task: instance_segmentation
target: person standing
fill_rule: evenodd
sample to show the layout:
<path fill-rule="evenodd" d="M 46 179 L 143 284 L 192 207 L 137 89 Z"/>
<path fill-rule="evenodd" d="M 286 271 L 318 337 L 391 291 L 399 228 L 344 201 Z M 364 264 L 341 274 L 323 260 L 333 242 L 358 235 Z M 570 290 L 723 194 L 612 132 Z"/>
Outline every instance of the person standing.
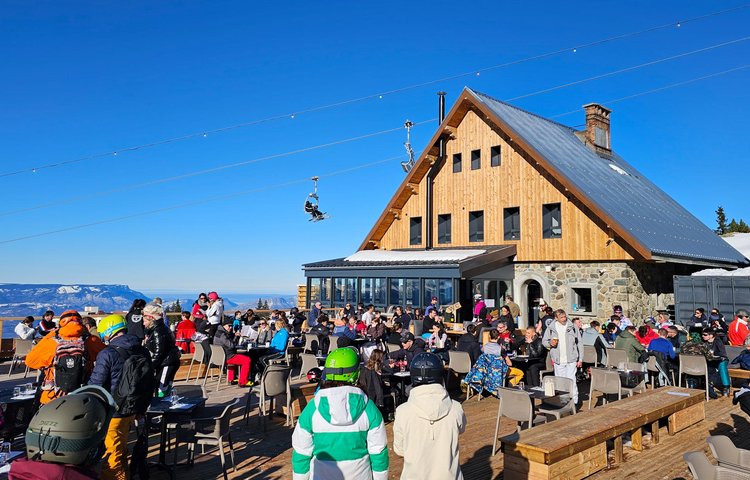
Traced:
<path fill-rule="evenodd" d="M 292 436 L 292 467 L 294 480 L 327 480 L 334 479 L 387 480 L 389 464 L 386 431 L 381 413 L 376 405 L 357 385 L 360 373 L 359 357 L 353 349 L 346 347 L 335 350 L 326 358 L 323 383 L 311 402 L 302 411 Z"/>
<path fill-rule="evenodd" d="M 424 315 L 426 317 L 428 317 L 431 310 L 435 310 L 437 314 L 438 313 L 440 308 L 439 305 L 439 300 L 437 296 L 433 296 L 431 299 L 431 303 L 425 308 Z"/>
<path fill-rule="evenodd" d="M 204 293 L 200 293 L 198 298 L 193 304 L 191 310 L 191 314 L 196 325 L 206 321 L 206 317 L 205 313 L 209 306 L 208 301 L 207 295 Z"/>
<path fill-rule="evenodd" d="M 549 350 L 554 368 L 554 375 L 572 379 L 572 389 L 571 393 L 574 403 L 578 404 L 578 390 L 576 380 L 577 369 L 581 367 L 584 353 L 583 342 L 579 341 L 580 335 L 578 329 L 572 322 L 568 320 L 566 312 L 562 309 L 557 309 L 555 313 L 555 319 L 546 330 L 543 337 L 542 344 Z"/>
<path fill-rule="evenodd" d="M 370 304 L 369 304 L 365 312 L 362 316 L 362 320 L 364 323 L 367 328 L 371 325 L 372 321 L 375 316 L 375 309 L 374 305 Z"/>
<path fill-rule="evenodd" d="M 110 392 L 117 392 L 126 359 L 132 356 L 141 356 L 145 362 L 150 364 L 151 358 L 149 351 L 141 345 L 140 339 L 136 336 L 127 333 L 127 324 L 125 318 L 116 314 L 101 318 L 99 325 L 99 334 L 102 340 L 108 342 L 107 347 L 98 355 L 96 364 L 89 380 L 89 385 L 98 385 Z M 127 479 L 128 438 L 136 413 L 141 414 L 146 412 L 130 412 L 122 401 L 109 424 L 104 443 L 105 449 L 101 475 L 102 480 L 123 480 Z M 144 397 L 150 399 L 153 394 L 153 388 L 142 388 Z M 153 386 L 154 380 L 152 378 L 145 381 Z"/>
<path fill-rule="evenodd" d="M 223 299 L 219 297 L 216 292 L 210 292 L 208 295 L 209 306 L 205 313 L 209 326 L 209 337 L 213 338 L 217 330 L 223 321 L 224 313 L 224 308 Z"/>
<path fill-rule="evenodd" d="M 512 295 L 506 295 L 505 298 L 506 302 L 505 304 L 509 307 L 511 315 L 514 319 L 517 326 L 520 321 L 520 306 L 514 302 Z"/>
<path fill-rule="evenodd" d="M 126 316 L 127 325 L 127 329 L 130 335 L 134 335 L 142 342 L 145 337 L 145 333 L 143 325 L 143 315 L 142 313 L 143 309 L 146 305 L 146 301 L 143 299 L 135 299 L 132 304 L 131 307 Z"/>
<path fill-rule="evenodd" d="M 148 304 L 143 311 L 143 324 L 146 336 L 144 345 L 150 353 L 154 371 L 158 385 L 158 397 L 163 399 L 171 390 L 173 381 L 180 364 L 180 353 L 172 333 L 162 320 L 163 313 L 159 304 Z"/>
<path fill-rule="evenodd" d="M 393 431 L 393 448 L 395 453 L 404 458 L 403 469 L 401 475 L 401 480 L 433 478 L 462 480 L 463 476 L 460 468 L 459 445 L 459 436 L 465 431 L 467 420 L 460 403 L 451 399 L 442 383 L 444 369 L 442 361 L 433 353 L 421 353 L 415 356 L 410 366 L 412 387 L 408 400 L 396 409 Z"/>
<path fill-rule="evenodd" d="M 487 308 L 485 303 L 481 294 L 475 294 L 474 297 L 475 304 L 473 310 L 473 318 L 474 322 L 478 322 L 486 319 L 487 315 Z"/>

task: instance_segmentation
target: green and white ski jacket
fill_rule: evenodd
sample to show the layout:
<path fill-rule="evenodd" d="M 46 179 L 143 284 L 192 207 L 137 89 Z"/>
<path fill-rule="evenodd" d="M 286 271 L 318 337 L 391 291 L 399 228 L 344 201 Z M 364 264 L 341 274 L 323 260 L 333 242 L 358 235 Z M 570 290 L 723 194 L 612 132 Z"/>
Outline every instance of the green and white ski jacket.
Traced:
<path fill-rule="evenodd" d="M 334 479 L 387 480 L 389 461 L 385 426 L 380 412 L 377 407 L 359 388 L 352 386 L 343 386 L 319 390 L 312 401 L 304 409 L 295 428 L 292 438 L 292 463 L 294 480 L 329 480 Z"/>

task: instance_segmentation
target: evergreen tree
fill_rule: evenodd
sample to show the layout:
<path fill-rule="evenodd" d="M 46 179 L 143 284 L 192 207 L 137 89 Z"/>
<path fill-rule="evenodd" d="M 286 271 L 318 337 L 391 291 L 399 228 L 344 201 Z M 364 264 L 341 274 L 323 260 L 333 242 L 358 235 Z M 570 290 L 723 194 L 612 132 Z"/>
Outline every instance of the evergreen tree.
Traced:
<path fill-rule="evenodd" d="M 259 298 L 258 301 L 256 308 L 258 310 L 259 310 L 263 309 L 263 302 L 261 298 Z"/>
<path fill-rule="evenodd" d="M 727 229 L 727 233 L 731 233 L 736 232 L 738 231 L 739 225 L 736 220 L 732 218 Z"/>
<path fill-rule="evenodd" d="M 737 232 L 742 233 L 750 233 L 750 227 L 745 221 L 741 219 L 738 225 Z"/>
<path fill-rule="evenodd" d="M 715 212 L 717 216 L 716 220 L 717 222 L 717 226 L 716 233 L 720 235 L 724 235 L 727 231 L 727 226 L 726 217 L 722 206 L 718 206 L 717 210 Z"/>
<path fill-rule="evenodd" d="M 269 309 L 268 301 L 266 299 L 263 304 L 262 309 L 267 310 Z"/>
<path fill-rule="evenodd" d="M 180 313 L 182 312 L 182 307 L 178 298 L 174 303 L 173 306 L 173 312 Z"/>

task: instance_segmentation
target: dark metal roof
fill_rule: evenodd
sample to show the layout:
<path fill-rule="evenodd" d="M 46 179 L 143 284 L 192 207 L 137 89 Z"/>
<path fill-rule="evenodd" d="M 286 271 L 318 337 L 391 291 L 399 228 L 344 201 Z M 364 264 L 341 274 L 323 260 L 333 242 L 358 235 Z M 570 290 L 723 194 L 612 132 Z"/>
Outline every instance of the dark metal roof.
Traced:
<path fill-rule="evenodd" d="M 728 244 L 667 194 L 613 151 L 611 159 L 598 155 L 578 138 L 574 129 L 531 113 L 467 88 L 476 98 L 506 123 L 557 170 L 554 174 L 565 178 L 587 196 L 588 200 L 610 215 L 621 227 L 629 232 L 656 257 L 686 261 L 744 265 L 750 263 L 743 255 Z"/>

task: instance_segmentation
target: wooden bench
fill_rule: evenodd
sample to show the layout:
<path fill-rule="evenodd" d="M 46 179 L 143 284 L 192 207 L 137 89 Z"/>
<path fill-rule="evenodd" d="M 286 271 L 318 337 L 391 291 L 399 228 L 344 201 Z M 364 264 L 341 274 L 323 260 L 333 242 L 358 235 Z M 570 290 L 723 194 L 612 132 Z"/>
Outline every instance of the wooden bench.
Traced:
<path fill-rule="evenodd" d="M 738 368 L 729 368 L 728 371 L 730 379 L 741 379 L 750 380 L 750 370 L 746 370 Z"/>
<path fill-rule="evenodd" d="M 607 467 L 607 440 L 615 439 L 615 462 L 622 462 L 622 434 L 631 433 L 632 449 L 642 450 L 641 427 L 651 426 L 652 443 L 659 443 L 659 420 L 668 417 L 668 433 L 671 435 L 705 419 L 705 391 L 673 387 L 652 390 L 548 423 L 502 438 L 502 449 L 504 453 L 504 479 L 581 479 Z M 669 391 L 681 394 L 676 396 Z"/>

